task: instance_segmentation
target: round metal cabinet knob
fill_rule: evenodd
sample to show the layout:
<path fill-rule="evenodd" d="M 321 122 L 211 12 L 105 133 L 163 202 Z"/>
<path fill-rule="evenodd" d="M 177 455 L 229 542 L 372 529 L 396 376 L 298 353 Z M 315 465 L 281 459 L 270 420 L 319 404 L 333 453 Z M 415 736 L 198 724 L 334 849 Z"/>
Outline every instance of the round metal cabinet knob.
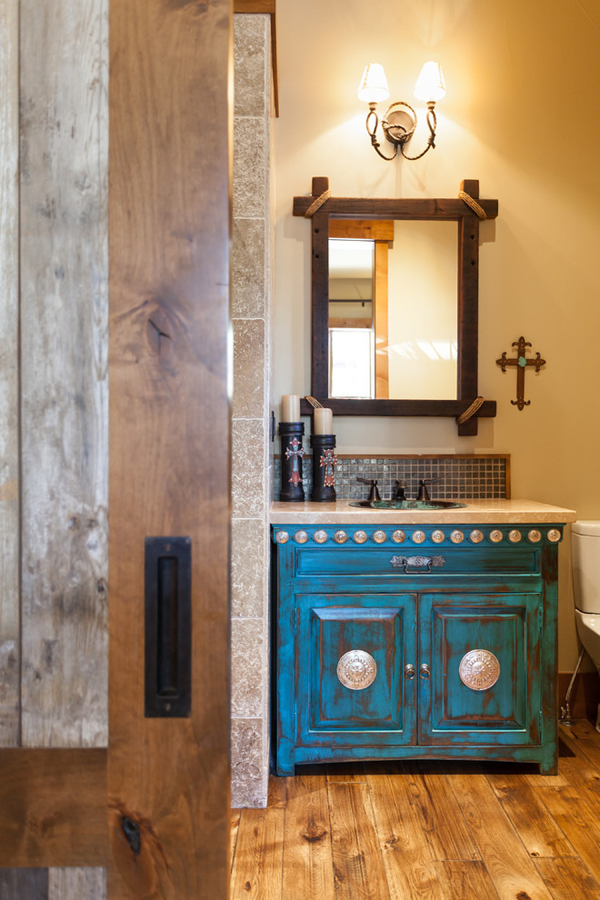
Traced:
<path fill-rule="evenodd" d="M 319 530 L 314 533 L 313 537 L 314 541 L 320 544 L 324 543 L 328 540 L 327 532 L 323 530 Z"/>
<path fill-rule="evenodd" d="M 489 651 L 482 649 L 474 649 L 463 656 L 459 666 L 459 676 L 465 686 L 475 691 L 487 690 L 497 682 L 500 674 L 500 664 L 496 656 Z"/>
<path fill-rule="evenodd" d="M 548 541 L 555 543 L 561 541 L 561 533 L 559 529 L 550 529 L 547 534 Z"/>
<path fill-rule="evenodd" d="M 499 530 L 495 529 L 491 531 L 489 536 L 491 541 L 494 543 L 498 543 L 502 541 L 503 537 L 503 533 Z"/>
<path fill-rule="evenodd" d="M 370 686 L 376 678 L 377 672 L 377 665 L 374 659 L 368 652 L 361 650 L 352 650 L 345 653 L 339 660 L 337 666 L 337 676 L 339 680 L 343 685 L 351 690 L 362 690 Z"/>
<path fill-rule="evenodd" d="M 362 530 L 359 530 L 354 533 L 353 539 L 357 544 L 361 544 L 367 541 L 368 536 L 366 532 Z"/>
<path fill-rule="evenodd" d="M 475 543 L 479 543 L 483 540 L 484 536 L 481 530 L 474 529 L 470 534 L 470 538 L 471 542 Z"/>
<path fill-rule="evenodd" d="M 387 537 L 385 532 L 379 530 L 374 532 L 373 537 L 373 541 L 380 544 L 386 541 Z"/>
<path fill-rule="evenodd" d="M 400 543 L 404 542 L 406 536 L 404 531 L 400 530 L 395 530 L 391 536 L 392 541 L 397 542 L 395 543 Z"/>
<path fill-rule="evenodd" d="M 348 540 L 348 536 L 346 532 L 341 530 L 335 532 L 334 537 L 334 541 L 339 544 L 343 544 Z"/>
<path fill-rule="evenodd" d="M 453 543 L 458 544 L 464 541 L 464 533 L 459 530 L 453 530 L 450 535 L 450 539 Z"/>
<path fill-rule="evenodd" d="M 289 536 L 288 532 L 284 531 L 277 531 L 275 537 L 276 542 L 280 544 L 286 544 L 289 540 Z"/>
<path fill-rule="evenodd" d="M 522 533 L 517 529 L 511 529 L 508 534 L 508 538 L 511 543 L 519 543 L 522 539 Z"/>
<path fill-rule="evenodd" d="M 300 544 L 305 544 L 308 540 L 308 533 L 302 530 L 295 533 L 294 537 L 294 541 Z"/>
<path fill-rule="evenodd" d="M 414 665 L 409 664 L 405 666 L 405 675 L 406 679 L 410 681 L 414 679 L 416 674 Z"/>
<path fill-rule="evenodd" d="M 426 664 L 422 664 L 419 669 L 419 674 L 420 678 L 424 680 L 428 680 L 431 674 L 429 666 Z"/>
<path fill-rule="evenodd" d="M 423 543 L 426 539 L 426 536 L 424 532 L 420 530 L 418 530 L 413 533 L 411 538 L 414 543 L 419 544 Z"/>
<path fill-rule="evenodd" d="M 445 539 L 445 535 L 443 531 L 435 529 L 432 533 L 431 538 L 433 542 L 438 543 L 442 543 Z"/>
<path fill-rule="evenodd" d="M 540 541 L 542 536 L 540 531 L 536 529 L 531 529 L 528 533 L 528 540 L 531 542 L 536 543 Z"/>

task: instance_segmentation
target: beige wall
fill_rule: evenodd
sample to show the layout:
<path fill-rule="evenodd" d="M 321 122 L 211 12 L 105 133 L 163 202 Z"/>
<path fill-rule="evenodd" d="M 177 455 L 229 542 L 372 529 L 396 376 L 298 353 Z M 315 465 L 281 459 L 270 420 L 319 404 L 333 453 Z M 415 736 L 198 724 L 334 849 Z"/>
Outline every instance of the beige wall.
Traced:
<path fill-rule="evenodd" d="M 458 438 L 452 419 L 338 419 L 336 425 L 339 452 L 511 452 L 514 495 L 576 508 L 580 518 L 600 518 L 600 468 L 597 463 L 600 435 L 597 350 L 600 333 L 600 292 L 598 281 L 600 218 L 600 121 L 596 113 L 600 68 L 600 6 L 596 0 L 408 0 L 404 2 L 343 0 L 279 0 L 278 33 L 281 114 L 275 125 L 276 178 L 273 394 L 309 392 L 310 267 L 308 222 L 291 216 L 292 196 L 310 192 L 312 176 L 327 175 L 336 196 L 455 197 L 462 178 L 479 178 L 482 196 L 499 199 L 499 219 L 481 224 L 479 392 L 498 403 L 498 417 L 481 421 L 477 438 Z M 431 58 L 441 60 L 449 93 L 439 105 L 438 147 L 418 162 L 380 160 L 371 148 L 364 127 L 366 108 L 355 96 L 364 64 L 377 60 L 385 65 L 394 100 L 404 99 L 423 109 L 411 92 L 422 63 Z M 522 333 L 549 363 L 539 375 L 526 375 L 526 396 L 532 404 L 521 412 L 509 403 L 515 394 L 515 373 L 502 374 L 495 361 Z M 567 541 L 561 548 L 560 617 L 560 669 L 573 669 L 577 655 Z M 423 131 L 418 130 L 411 152 L 419 152 Z"/>

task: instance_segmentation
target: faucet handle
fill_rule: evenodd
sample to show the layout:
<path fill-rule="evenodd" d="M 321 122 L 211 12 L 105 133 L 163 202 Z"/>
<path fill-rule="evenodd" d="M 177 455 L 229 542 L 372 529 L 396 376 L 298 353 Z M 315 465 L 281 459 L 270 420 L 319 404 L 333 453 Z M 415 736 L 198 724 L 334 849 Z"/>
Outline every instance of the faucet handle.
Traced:
<path fill-rule="evenodd" d="M 361 477 L 357 477 L 357 481 L 365 484 L 370 485 L 370 490 L 368 500 L 371 501 L 380 501 L 380 495 L 377 487 L 378 481 L 376 480 L 366 479 Z"/>
<path fill-rule="evenodd" d="M 434 483 L 440 480 L 440 475 L 432 478 L 419 480 L 419 489 L 417 497 L 417 500 L 428 502 L 430 499 L 429 494 L 427 489 L 427 485 Z"/>

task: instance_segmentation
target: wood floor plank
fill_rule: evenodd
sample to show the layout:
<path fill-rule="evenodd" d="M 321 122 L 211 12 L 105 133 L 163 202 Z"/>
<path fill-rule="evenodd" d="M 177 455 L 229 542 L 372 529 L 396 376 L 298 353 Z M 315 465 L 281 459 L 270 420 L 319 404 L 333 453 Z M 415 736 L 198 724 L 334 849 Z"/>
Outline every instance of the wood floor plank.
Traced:
<path fill-rule="evenodd" d="M 434 866 L 429 843 L 423 839 L 420 819 L 410 799 L 406 776 L 368 773 L 367 778 L 382 858 L 386 873 L 391 900 L 405 900 L 409 898 L 421 898 L 425 900 L 445 900 Z"/>
<path fill-rule="evenodd" d="M 460 860 L 479 859 L 480 855 L 464 819 L 463 815 L 445 775 L 424 772 L 422 768 L 407 762 L 404 767 L 409 793 L 410 802 L 418 813 L 423 834 L 430 846 L 433 858 L 437 860 Z"/>
<path fill-rule="evenodd" d="M 269 778 L 267 806 L 270 808 L 285 808 L 287 801 L 287 790 L 288 778 L 275 776 L 271 775 Z"/>
<path fill-rule="evenodd" d="M 48 900 L 107 900 L 107 870 L 103 868 L 89 868 L 73 867 L 71 868 L 49 868 L 48 873 Z"/>
<path fill-rule="evenodd" d="M 230 870 L 232 870 L 234 860 L 241 816 L 241 809 L 231 809 L 230 826 Z"/>
<path fill-rule="evenodd" d="M 575 849 L 577 854 L 587 866 L 596 879 L 600 880 L 600 817 L 592 810 L 580 791 L 573 787 L 559 788 L 539 788 L 539 795 Z"/>
<path fill-rule="evenodd" d="M 586 720 L 578 720 L 573 727 L 567 730 L 564 726 L 561 730 L 561 736 L 569 741 L 571 746 L 577 746 L 580 750 L 589 760 L 592 764 L 600 770 L 600 735 L 592 724 Z"/>
<path fill-rule="evenodd" d="M 390 896 L 372 815 L 367 785 L 358 783 L 328 783 L 328 791 L 332 839 L 332 847 L 336 894 L 337 900 L 389 900 Z"/>
<path fill-rule="evenodd" d="M 478 860 L 462 861 L 456 860 L 436 861 L 435 866 L 443 893 L 444 900 L 465 900 L 465 898 L 483 898 L 490 900 L 498 896 L 483 861 Z"/>
<path fill-rule="evenodd" d="M 511 775 L 487 774 L 487 779 L 531 857 L 551 857 L 576 856 L 574 850 L 544 804 L 538 797 L 535 789 L 530 786 L 526 776 L 515 774 Z"/>
<path fill-rule="evenodd" d="M 284 840 L 283 895 L 286 900 L 335 900 L 335 893 L 327 785 L 323 777 L 304 775 L 288 779 L 288 800 L 285 817 Z"/>
<path fill-rule="evenodd" d="M 340 765 L 330 766 L 327 772 L 327 779 L 328 783 L 366 783 L 365 763 L 357 762 Z"/>
<path fill-rule="evenodd" d="M 245 809 L 241 811 L 239 830 L 232 874 L 230 900 L 245 900 L 249 897 L 259 900 L 281 900 L 282 896 L 283 840 L 285 810 L 276 808 L 274 809 Z"/>
<path fill-rule="evenodd" d="M 540 858 L 535 861 L 536 868 L 550 890 L 555 900 L 600 900 L 600 883 L 594 878 L 581 860 L 577 858 L 566 858 L 560 859 Z"/>
<path fill-rule="evenodd" d="M 48 868 L 0 868 L 0 900 L 48 900 Z"/>
<path fill-rule="evenodd" d="M 484 774 L 465 775 L 456 773 L 449 776 L 450 784 L 496 890 L 501 900 L 514 900 L 518 896 L 532 900 L 551 900 L 551 896 L 543 881 L 493 791 Z"/>

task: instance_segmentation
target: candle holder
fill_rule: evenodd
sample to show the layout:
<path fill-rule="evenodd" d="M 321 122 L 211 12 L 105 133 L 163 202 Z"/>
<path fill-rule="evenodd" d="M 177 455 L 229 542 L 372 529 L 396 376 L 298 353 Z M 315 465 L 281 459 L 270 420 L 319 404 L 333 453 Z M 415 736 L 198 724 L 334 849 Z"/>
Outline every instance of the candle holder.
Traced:
<path fill-rule="evenodd" d="M 305 451 L 302 446 L 302 439 L 304 432 L 304 423 L 298 422 L 285 423 L 281 422 L 279 426 L 279 433 L 281 440 L 282 451 L 281 458 L 281 485 L 280 500 L 290 502 L 303 502 L 305 498 L 304 493 L 302 474 L 302 460 Z"/>
<path fill-rule="evenodd" d="M 335 486 L 335 469 L 338 461 L 335 454 L 336 436 L 332 434 L 312 434 L 310 439 L 313 452 L 313 485 L 311 495 L 311 500 L 317 502 L 335 502 L 336 498 Z"/>

